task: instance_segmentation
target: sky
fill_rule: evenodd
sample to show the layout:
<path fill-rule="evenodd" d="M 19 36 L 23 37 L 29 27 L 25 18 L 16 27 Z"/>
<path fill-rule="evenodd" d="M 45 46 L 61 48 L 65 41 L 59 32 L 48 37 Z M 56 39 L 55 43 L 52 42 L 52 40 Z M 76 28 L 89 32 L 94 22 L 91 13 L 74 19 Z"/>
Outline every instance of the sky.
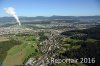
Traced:
<path fill-rule="evenodd" d="M 0 0 L 0 17 L 9 16 L 9 15 L 4 12 L 4 8 L 11 7 L 15 8 L 15 10 L 18 16 L 27 16 L 31 17 L 40 16 L 50 16 L 54 15 L 65 16 L 91 16 L 100 15 L 100 0 Z"/>

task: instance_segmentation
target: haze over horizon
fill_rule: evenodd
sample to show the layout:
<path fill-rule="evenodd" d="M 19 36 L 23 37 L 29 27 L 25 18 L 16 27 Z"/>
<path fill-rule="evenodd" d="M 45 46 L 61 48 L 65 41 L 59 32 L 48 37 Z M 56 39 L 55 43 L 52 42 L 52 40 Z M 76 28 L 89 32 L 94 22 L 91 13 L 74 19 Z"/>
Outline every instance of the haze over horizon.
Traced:
<path fill-rule="evenodd" d="M 100 2 L 99 0 L 0 0 L 0 17 L 8 16 L 10 16 L 6 14 L 3 9 L 7 7 L 14 7 L 18 16 L 26 16 L 30 17 L 41 16 L 51 16 L 55 15 L 60 16 L 93 16 L 98 15 L 96 16 L 100 15 L 100 10 L 99 6 Z"/>

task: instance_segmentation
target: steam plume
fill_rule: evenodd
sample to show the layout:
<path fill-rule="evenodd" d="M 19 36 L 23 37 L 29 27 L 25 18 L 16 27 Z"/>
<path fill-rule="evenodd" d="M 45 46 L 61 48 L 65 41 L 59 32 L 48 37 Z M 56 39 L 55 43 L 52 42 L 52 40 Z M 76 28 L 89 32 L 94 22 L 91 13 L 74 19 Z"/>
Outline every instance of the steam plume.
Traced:
<path fill-rule="evenodd" d="M 16 14 L 15 9 L 12 7 L 7 7 L 9 8 L 4 8 L 5 12 L 8 14 L 9 14 L 15 18 L 19 25 L 21 25 L 20 21 L 17 15 Z"/>

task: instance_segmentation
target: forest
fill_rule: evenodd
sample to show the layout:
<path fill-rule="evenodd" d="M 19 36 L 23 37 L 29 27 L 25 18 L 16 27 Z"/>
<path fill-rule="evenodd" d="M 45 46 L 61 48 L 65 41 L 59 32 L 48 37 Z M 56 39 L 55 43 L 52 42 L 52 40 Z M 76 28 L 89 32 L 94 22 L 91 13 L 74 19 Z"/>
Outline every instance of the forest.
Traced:
<path fill-rule="evenodd" d="M 87 58 L 87 62 L 84 62 L 77 66 L 80 66 L 81 64 L 85 64 L 85 66 L 87 65 L 90 66 L 100 66 L 99 60 L 100 58 L 100 44 L 99 46 L 100 42 L 100 26 L 99 25 L 97 26 L 92 28 L 81 30 L 77 30 L 67 31 L 60 34 L 65 36 L 67 37 L 63 39 L 62 42 L 62 50 L 59 50 L 59 58 L 75 58 L 79 59 L 78 62 L 81 62 L 81 59 L 79 58 Z M 94 60 L 89 60 L 93 58 L 94 58 L 95 58 L 94 63 L 91 62 Z M 69 64 L 73 66 L 74 64 L 75 66 L 78 64 L 71 63 L 73 64 Z M 63 50 L 64 49 L 66 50 Z"/>

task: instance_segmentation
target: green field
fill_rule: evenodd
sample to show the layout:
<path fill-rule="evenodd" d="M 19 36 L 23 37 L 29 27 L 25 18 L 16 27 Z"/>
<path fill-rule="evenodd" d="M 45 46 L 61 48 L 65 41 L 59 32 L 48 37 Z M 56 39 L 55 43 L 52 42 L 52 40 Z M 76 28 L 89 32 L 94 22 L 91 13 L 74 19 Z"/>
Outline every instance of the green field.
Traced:
<path fill-rule="evenodd" d="M 37 48 L 37 44 L 38 40 L 37 42 L 36 37 L 35 35 L 25 35 L 22 34 L 18 35 L 10 35 L 10 37 L 6 36 L 8 37 L 0 37 L 0 39 L 3 39 L 1 40 L 0 41 L 0 49 L 3 49 L 1 50 L 0 51 L 2 54 L 0 54 L 0 63 L 4 64 L 2 65 L 4 66 L 8 66 L 21 65 L 26 62 L 29 58 L 30 57 L 32 57 L 33 55 L 33 57 L 39 54 L 37 50 L 38 46 Z"/>

